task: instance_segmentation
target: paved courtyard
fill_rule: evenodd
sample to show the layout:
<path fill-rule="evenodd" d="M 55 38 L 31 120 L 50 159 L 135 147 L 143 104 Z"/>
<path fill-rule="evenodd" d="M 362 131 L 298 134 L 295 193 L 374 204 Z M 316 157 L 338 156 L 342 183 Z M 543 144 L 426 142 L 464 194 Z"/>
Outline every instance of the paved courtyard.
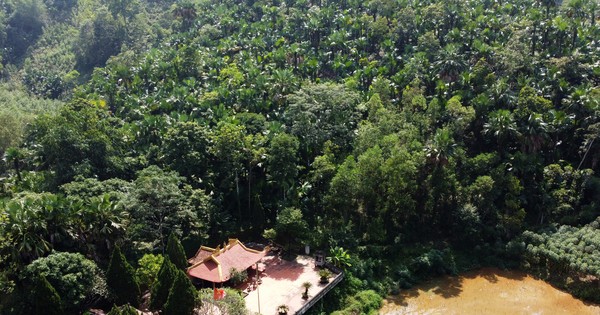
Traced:
<path fill-rule="evenodd" d="M 248 294 L 245 298 L 246 305 L 251 314 L 259 313 L 259 298 L 260 300 L 260 314 L 267 315 L 276 315 L 278 307 L 283 304 L 287 305 L 289 308 L 288 314 L 293 314 L 312 298 L 324 289 L 328 285 L 319 283 L 320 278 L 318 274 L 318 270 L 315 266 L 313 258 L 308 256 L 297 256 L 295 260 L 289 261 L 282 259 L 277 255 L 270 254 L 265 257 L 259 265 L 259 269 L 264 271 L 260 273 L 261 284 L 257 286 L 253 286 L 255 278 L 253 277 L 250 282 L 241 288 Z M 312 287 L 308 290 L 309 300 L 302 299 L 302 295 L 305 289 L 302 285 L 305 281 L 312 283 Z"/>

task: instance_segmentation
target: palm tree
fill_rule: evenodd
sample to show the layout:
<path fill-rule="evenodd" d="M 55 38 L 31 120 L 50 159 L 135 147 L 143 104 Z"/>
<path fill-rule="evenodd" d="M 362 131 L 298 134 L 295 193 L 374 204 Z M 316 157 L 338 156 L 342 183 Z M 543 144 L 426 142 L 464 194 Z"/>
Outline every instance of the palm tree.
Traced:
<path fill-rule="evenodd" d="M 426 156 L 434 165 L 439 166 L 443 166 L 447 164 L 450 157 L 454 156 L 454 149 L 456 146 L 456 144 L 449 129 L 445 128 L 437 130 L 432 140 L 427 144 L 425 148 Z"/>
<path fill-rule="evenodd" d="M 524 126 L 521 128 L 520 137 L 522 144 L 522 151 L 529 153 L 534 153 L 540 150 L 547 138 L 548 124 L 543 120 L 542 115 L 537 113 L 532 113 L 524 123 Z"/>
<path fill-rule="evenodd" d="M 197 16 L 197 13 L 193 3 L 189 2 L 182 2 L 177 5 L 173 11 L 173 14 L 176 19 L 182 19 L 182 29 L 185 30 L 189 29 L 193 24 Z"/>
<path fill-rule="evenodd" d="M 296 90 L 299 85 L 298 79 L 297 79 L 292 71 L 288 69 L 277 69 L 273 72 L 270 93 L 270 94 L 273 99 L 273 102 L 277 105 L 277 109 L 282 108 L 286 100 L 286 96 L 290 94 Z"/>
<path fill-rule="evenodd" d="M 80 214 L 84 221 L 85 234 L 87 239 L 86 243 L 94 244 L 97 246 L 102 246 L 104 250 L 104 254 L 108 254 L 111 250 L 113 245 L 124 232 L 124 227 L 127 222 L 127 213 L 120 208 L 116 203 L 111 201 L 109 194 L 90 198 L 89 203 L 80 208 Z"/>
<path fill-rule="evenodd" d="M 499 151 L 502 153 L 506 151 L 505 148 L 506 142 L 512 138 L 517 136 L 518 134 L 517 126 L 514 119 L 513 115 L 510 111 L 501 109 L 492 113 L 491 114 L 488 122 L 484 124 L 483 133 L 487 135 L 493 135 L 497 140 Z"/>
<path fill-rule="evenodd" d="M 453 82 L 457 80 L 459 74 L 467 67 L 467 62 L 463 59 L 464 54 L 460 53 L 457 46 L 453 45 L 448 45 L 442 52 L 440 59 L 434 63 L 434 67 L 435 66 L 441 79 L 447 82 Z"/>
<path fill-rule="evenodd" d="M 19 182 L 23 181 L 22 180 L 20 169 L 20 163 L 24 158 L 25 157 L 24 152 L 20 149 L 15 147 L 11 147 L 7 149 L 5 153 L 4 158 L 5 163 L 12 163 L 16 173 Z"/>
<path fill-rule="evenodd" d="M 304 282 L 302 285 L 302 286 L 305 290 L 302 296 L 304 299 L 308 299 L 308 290 L 312 287 L 312 283 L 310 282 Z"/>

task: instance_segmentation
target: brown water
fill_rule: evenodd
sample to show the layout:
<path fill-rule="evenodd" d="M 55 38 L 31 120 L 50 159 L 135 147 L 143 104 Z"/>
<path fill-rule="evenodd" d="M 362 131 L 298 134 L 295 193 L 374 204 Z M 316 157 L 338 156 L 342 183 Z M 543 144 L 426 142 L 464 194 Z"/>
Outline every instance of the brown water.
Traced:
<path fill-rule="evenodd" d="M 444 277 L 422 284 L 386 300 L 379 314 L 392 315 L 418 314 L 422 315 L 481 314 L 540 314 L 554 314 L 600 315 L 600 305 L 595 305 L 583 302 L 541 280 L 537 280 L 524 273 L 516 271 L 505 271 L 489 268 L 469 272 L 456 277 Z"/>

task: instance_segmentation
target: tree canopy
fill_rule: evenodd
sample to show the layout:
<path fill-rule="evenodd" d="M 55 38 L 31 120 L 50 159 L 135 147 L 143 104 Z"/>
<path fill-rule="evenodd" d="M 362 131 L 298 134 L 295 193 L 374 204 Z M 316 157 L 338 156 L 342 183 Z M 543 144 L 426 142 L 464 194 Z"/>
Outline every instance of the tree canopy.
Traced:
<path fill-rule="evenodd" d="M 259 242 L 263 234 L 293 251 L 305 244 L 328 250 L 346 266 L 347 280 L 325 300 L 322 312 L 331 313 L 344 307 L 348 297 L 376 306 L 371 290 L 383 296 L 431 276 L 482 266 L 520 266 L 547 279 L 560 274 L 563 287 L 597 301 L 599 288 L 579 279 L 598 277 L 593 257 L 597 248 L 593 234 L 600 211 L 600 7 L 595 0 L 546 1 L 528 0 L 266 1 L 7 0 L 0 8 L 0 284 L 0 313 L 12 315 L 24 310 L 27 302 L 17 297 L 41 273 L 61 297 L 65 313 L 107 305 L 101 269 L 106 272 L 116 245 L 130 262 L 139 262 L 144 287 L 151 287 L 152 310 L 162 310 L 177 273 L 167 258 L 158 272 L 157 254 L 167 254 L 185 269 L 185 253 L 192 253 L 202 244 L 216 244 L 237 235 Z M 169 246 L 169 235 L 176 235 L 182 246 Z"/>

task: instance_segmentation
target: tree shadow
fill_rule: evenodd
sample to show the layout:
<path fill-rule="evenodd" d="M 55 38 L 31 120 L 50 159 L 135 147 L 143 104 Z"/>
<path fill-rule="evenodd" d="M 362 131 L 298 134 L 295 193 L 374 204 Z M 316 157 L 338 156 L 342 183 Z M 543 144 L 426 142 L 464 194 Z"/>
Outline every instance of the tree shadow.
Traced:
<path fill-rule="evenodd" d="M 482 268 L 463 273 L 458 276 L 445 276 L 429 280 L 421 283 L 410 289 L 401 291 L 398 295 L 388 297 L 387 300 L 395 305 L 404 307 L 409 306 L 407 299 L 416 298 L 424 294 L 432 293 L 440 296 L 446 299 L 459 296 L 463 290 L 463 284 L 466 279 L 472 279 L 480 277 L 491 283 L 497 283 L 501 277 L 513 280 L 521 280 L 527 276 L 526 272 L 511 270 L 503 270 L 496 268 Z"/>
<path fill-rule="evenodd" d="M 388 297 L 388 301 L 398 306 L 408 306 L 407 299 L 416 298 L 424 294 L 428 294 L 429 291 L 446 299 L 458 296 L 462 291 L 462 283 L 464 278 L 461 276 L 445 276 L 443 277 L 434 279 L 421 283 L 410 289 L 401 291 L 398 295 Z"/>
<path fill-rule="evenodd" d="M 305 266 L 295 260 L 285 260 L 278 256 L 273 256 L 267 261 L 265 261 L 265 269 L 260 276 L 264 278 L 265 277 L 271 278 L 276 280 L 280 280 L 284 279 L 293 281 L 299 278 L 303 274 Z"/>

